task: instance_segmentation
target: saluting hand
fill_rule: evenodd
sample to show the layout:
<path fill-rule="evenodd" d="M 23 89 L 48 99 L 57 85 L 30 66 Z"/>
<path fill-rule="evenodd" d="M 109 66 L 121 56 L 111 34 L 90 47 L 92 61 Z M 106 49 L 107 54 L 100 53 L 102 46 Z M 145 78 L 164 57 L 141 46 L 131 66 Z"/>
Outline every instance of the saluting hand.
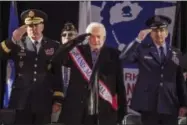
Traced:
<path fill-rule="evenodd" d="M 54 103 L 52 107 L 52 112 L 55 113 L 59 111 L 60 111 L 61 107 L 61 104 L 57 103 Z"/>
<path fill-rule="evenodd" d="M 187 108 L 185 107 L 181 107 L 179 110 L 179 115 L 180 117 L 184 117 L 187 113 Z"/>
<path fill-rule="evenodd" d="M 21 40 L 22 36 L 26 33 L 26 29 L 27 25 L 24 25 L 20 27 L 15 30 L 14 31 L 12 37 L 13 41 L 17 41 Z"/>
<path fill-rule="evenodd" d="M 143 41 L 146 37 L 152 30 L 153 29 L 143 29 L 145 30 L 141 30 L 139 33 L 137 38 L 141 41 Z"/>

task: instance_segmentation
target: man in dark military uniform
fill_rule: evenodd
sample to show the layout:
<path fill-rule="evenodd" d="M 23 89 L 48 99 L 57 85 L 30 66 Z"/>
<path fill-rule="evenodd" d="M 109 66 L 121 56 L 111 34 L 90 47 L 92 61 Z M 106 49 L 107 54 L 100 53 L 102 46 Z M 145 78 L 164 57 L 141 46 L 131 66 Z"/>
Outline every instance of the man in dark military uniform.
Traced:
<path fill-rule="evenodd" d="M 71 23 L 66 23 L 63 28 L 61 32 L 61 44 L 65 44 L 66 43 L 70 40 L 71 40 L 77 36 L 78 34 L 77 30 L 73 24 Z M 62 66 L 63 83 L 64 85 L 64 93 L 65 93 L 69 83 L 70 75 L 70 68 L 66 67 L 67 66 Z"/>
<path fill-rule="evenodd" d="M 105 28 L 103 24 L 95 22 L 91 22 L 88 26 L 85 32 L 93 34 L 87 38 L 88 44 L 84 45 L 80 45 L 72 49 L 69 53 L 67 58 L 63 60 L 63 65 L 67 66 L 71 68 L 70 79 L 65 99 L 64 100 L 61 113 L 59 118 L 59 122 L 68 125 L 115 125 L 119 122 L 121 122 L 126 112 L 126 107 L 125 88 L 123 80 L 123 69 L 121 65 L 121 62 L 118 57 L 119 55 L 119 51 L 108 47 L 104 45 L 106 34 Z M 57 58 L 57 60 L 61 58 Z"/>
<path fill-rule="evenodd" d="M 77 30 L 73 24 L 68 22 L 69 23 L 66 23 L 62 29 L 61 33 L 60 37 L 61 35 L 61 44 L 65 44 L 74 38 L 78 35 Z M 66 95 L 66 91 L 68 87 L 69 83 L 71 70 L 70 67 L 67 67 L 62 65 L 61 70 L 62 68 L 62 72 L 63 86 L 64 90 L 63 90 L 65 95 Z M 52 122 L 57 122 L 58 120 L 59 115 L 61 111 L 61 110 L 52 114 L 52 119 L 51 117 Z"/>
<path fill-rule="evenodd" d="M 0 57 L 6 59 L 11 58 L 15 63 L 16 76 L 15 81 L 12 87 L 12 91 L 9 104 L 9 108 L 16 110 L 16 119 L 15 124 L 39 124 L 50 123 L 51 117 L 51 111 L 55 112 L 59 110 L 61 106 L 61 102 L 63 98 L 61 72 L 61 70 L 54 70 L 58 72 L 55 72 L 54 74 L 47 72 L 47 63 L 52 57 L 59 46 L 59 43 L 53 40 L 51 40 L 43 36 L 44 23 L 47 19 L 47 15 L 44 12 L 34 9 L 24 11 L 21 15 L 21 18 L 25 24 L 13 32 L 13 36 L 11 40 L 8 39 L 0 43 Z M 23 34 L 28 33 L 25 35 Z"/>
<path fill-rule="evenodd" d="M 177 49 L 173 48 L 165 41 L 168 35 L 168 30 L 167 28 L 171 21 L 168 17 L 160 15 L 156 15 L 147 20 L 146 24 L 151 29 L 142 30 L 139 34 L 135 41 L 129 44 L 121 53 L 120 58 L 131 62 L 137 62 L 139 67 L 139 74 L 138 78 L 133 94 L 131 104 L 131 108 L 135 110 L 140 112 L 141 114 L 143 125 L 177 125 L 178 115 L 184 116 L 186 112 L 187 102 L 187 93 L 181 68 L 179 65 L 178 57 L 181 53 Z M 149 33 L 152 39 L 152 43 L 150 44 L 140 43 Z"/>
<path fill-rule="evenodd" d="M 61 43 L 64 44 L 68 42 L 70 40 L 76 37 L 78 34 L 77 30 L 73 24 L 68 22 L 69 23 L 66 23 L 62 29 L 61 34 Z"/>

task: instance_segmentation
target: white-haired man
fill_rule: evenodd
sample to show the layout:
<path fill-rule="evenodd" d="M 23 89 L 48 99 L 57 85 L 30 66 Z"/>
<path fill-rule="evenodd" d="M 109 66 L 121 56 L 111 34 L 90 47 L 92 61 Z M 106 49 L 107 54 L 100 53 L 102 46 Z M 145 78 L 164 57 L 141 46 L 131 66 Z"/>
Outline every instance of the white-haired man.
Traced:
<path fill-rule="evenodd" d="M 65 101 L 64 99 L 62 111 L 59 118 L 59 122 L 68 125 L 98 125 L 96 124 L 105 125 L 115 125 L 122 120 L 126 112 L 126 107 L 125 88 L 123 82 L 123 72 L 120 61 L 118 58 L 119 52 L 116 50 L 105 46 L 104 44 L 106 36 L 105 28 L 103 24 L 95 22 L 91 22 L 88 26 L 85 33 L 91 33 L 92 35 L 88 37 L 88 45 L 81 45 L 74 48 L 69 52 L 69 57 L 62 61 L 64 65 L 71 67 L 71 74 L 69 84 L 67 91 Z"/>

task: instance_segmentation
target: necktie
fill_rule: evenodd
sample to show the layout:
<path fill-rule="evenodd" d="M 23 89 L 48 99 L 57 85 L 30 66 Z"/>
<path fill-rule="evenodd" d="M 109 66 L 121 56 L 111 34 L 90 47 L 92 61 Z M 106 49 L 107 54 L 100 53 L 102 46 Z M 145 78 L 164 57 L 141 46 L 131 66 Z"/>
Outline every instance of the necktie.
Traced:
<path fill-rule="evenodd" d="M 93 65 L 94 65 L 97 59 L 98 55 L 98 50 L 94 50 L 93 52 L 92 50 L 92 61 Z"/>
<path fill-rule="evenodd" d="M 164 48 L 162 47 L 158 48 L 160 49 L 160 58 L 162 65 L 164 63 L 165 59 Z"/>
<path fill-rule="evenodd" d="M 38 52 L 38 46 L 37 48 L 38 42 L 39 41 L 35 41 L 34 44 L 35 51 Z"/>

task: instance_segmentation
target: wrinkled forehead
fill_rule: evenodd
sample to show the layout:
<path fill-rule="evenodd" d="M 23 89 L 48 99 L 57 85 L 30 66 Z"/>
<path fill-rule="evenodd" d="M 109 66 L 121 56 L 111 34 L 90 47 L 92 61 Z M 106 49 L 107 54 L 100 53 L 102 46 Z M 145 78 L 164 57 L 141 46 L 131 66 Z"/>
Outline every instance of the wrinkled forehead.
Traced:
<path fill-rule="evenodd" d="M 77 32 L 75 31 L 63 31 L 63 34 L 67 34 L 72 33 L 73 34 L 77 34 Z"/>
<path fill-rule="evenodd" d="M 61 33 L 61 37 L 66 37 L 66 36 L 70 37 L 74 37 L 78 34 L 77 33 L 76 31 L 64 31 Z"/>
<path fill-rule="evenodd" d="M 91 34 L 94 35 L 99 35 L 104 37 L 105 35 L 105 30 L 101 27 L 97 26 L 99 27 L 93 27 L 91 30 Z"/>

